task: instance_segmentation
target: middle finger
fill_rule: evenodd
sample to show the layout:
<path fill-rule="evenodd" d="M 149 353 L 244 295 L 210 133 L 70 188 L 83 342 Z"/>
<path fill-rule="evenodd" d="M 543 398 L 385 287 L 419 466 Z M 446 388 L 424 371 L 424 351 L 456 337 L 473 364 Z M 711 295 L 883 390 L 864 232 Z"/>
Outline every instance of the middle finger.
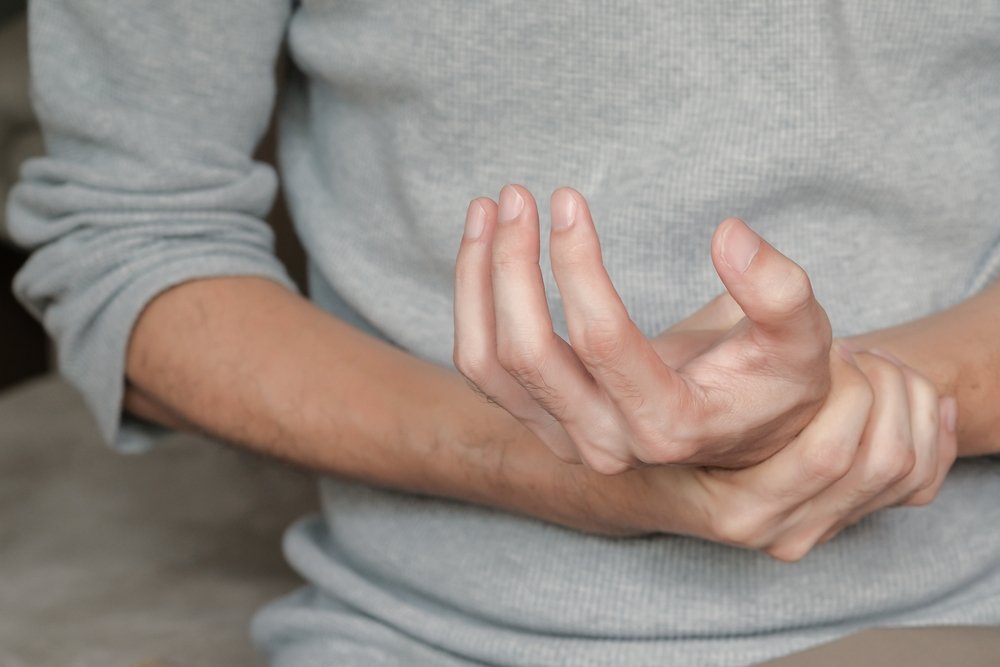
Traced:
<path fill-rule="evenodd" d="M 501 191 L 497 226 L 493 240 L 491 270 L 495 317 L 497 356 L 500 363 L 546 411 L 559 421 L 572 438 L 585 462 L 606 472 L 621 471 L 630 463 L 626 445 L 614 440 L 614 429 L 601 428 L 618 420 L 613 407 L 606 401 L 592 378 L 568 344 L 554 332 L 545 293 L 539 262 L 539 240 L 537 207 L 531 194 L 522 186 L 508 185 Z"/>

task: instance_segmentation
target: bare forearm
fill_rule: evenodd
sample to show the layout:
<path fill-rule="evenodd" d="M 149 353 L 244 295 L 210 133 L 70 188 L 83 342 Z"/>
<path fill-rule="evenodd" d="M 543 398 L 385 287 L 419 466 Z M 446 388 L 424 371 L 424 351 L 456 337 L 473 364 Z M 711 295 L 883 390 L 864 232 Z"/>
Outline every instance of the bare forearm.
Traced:
<path fill-rule="evenodd" d="M 583 469 L 560 463 L 508 414 L 477 396 L 455 373 L 417 359 L 356 330 L 272 282 L 253 278 L 229 278 L 188 282 L 161 295 L 148 306 L 135 327 L 129 347 L 127 407 L 136 414 L 175 427 L 194 428 L 230 442 L 315 470 L 393 488 L 475 502 L 535 516 L 585 530 L 613 531 L 610 507 L 587 507 L 594 502 L 583 492 Z"/>
<path fill-rule="evenodd" d="M 959 409 L 958 428 L 960 455 L 969 456 L 1000 452 L 1000 334 L 1000 284 L 995 284 L 970 299 L 949 309 L 916 321 L 859 336 L 852 339 L 862 346 L 880 348 L 891 352 L 934 381 L 941 395 L 957 397 Z"/>

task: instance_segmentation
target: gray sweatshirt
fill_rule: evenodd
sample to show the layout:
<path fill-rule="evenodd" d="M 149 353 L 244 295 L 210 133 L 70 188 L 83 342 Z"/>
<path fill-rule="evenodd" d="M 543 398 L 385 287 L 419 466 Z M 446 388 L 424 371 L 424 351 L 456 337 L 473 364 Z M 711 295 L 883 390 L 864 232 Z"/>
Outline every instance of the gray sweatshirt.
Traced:
<path fill-rule="evenodd" d="M 274 104 L 273 63 L 284 39 L 295 66 L 281 106 L 281 176 L 298 231 L 311 259 L 312 296 L 320 305 L 420 357 L 450 365 L 452 268 L 468 199 L 520 181 L 544 200 L 556 185 L 574 185 L 590 200 L 612 277 L 639 327 L 652 336 L 720 291 L 707 252 L 712 229 L 724 216 L 739 215 L 807 269 L 839 335 L 879 328 L 939 310 L 979 290 L 1000 273 L 1000 4 L 993 2 L 651 1 L 279 0 L 37 0 L 30 5 L 34 100 L 46 137 L 48 156 L 28 162 L 8 205 L 11 232 L 35 253 L 14 283 L 17 294 L 45 323 L 57 343 L 62 372 L 84 393 L 108 442 L 127 452 L 150 447 L 154 433 L 121 413 L 125 343 L 142 305 L 169 286 L 202 276 L 258 274 L 288 284 L 262 220 L 276 191 L 276 173 L 250 158 Z M 479 507 L 321 480 L 324 514 L 293 525 L 286 538 L 287 557 L 311 585 L 261 611 L 252 632 L 277 665 L 743 665 L 869 626 L 933 623 L 1000 623 L 1000 462 L 986 458 L 959 462 L 931 507 L 883 510 L 791 566 L 750 552 L 674 535 L 612 541 Z M 548 265 L 543 267 L 557 331 L 566 331 Z"/>

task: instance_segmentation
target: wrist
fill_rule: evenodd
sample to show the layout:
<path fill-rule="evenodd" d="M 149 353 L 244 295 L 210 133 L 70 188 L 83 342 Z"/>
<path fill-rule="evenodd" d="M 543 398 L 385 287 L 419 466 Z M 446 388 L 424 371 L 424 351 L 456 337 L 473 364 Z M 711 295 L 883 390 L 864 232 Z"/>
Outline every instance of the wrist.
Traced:
<path fill-rule="evenodd" d="M 632 536 L 655 532 L 648 505 L 640 499 L 638 489 L 629 473 L 616 476 L 600 475 L 582 465 L 563 463 L 531 432 L 502 408 L 488 402 L 461 383 L 460 392 L 449 400 L 440 402 L 436 420 L 441 426 L 437 434 L 436 448 L 458 462 L 462 469 L 450 476 L 452 482 L 448 496 L 543 520 L 578 531 L 608 536 Z M 454 486 L 454 480 L 462 480 L 459 487 Z M 437 496 L 444 485 L 438 483 Z"/>
<path fill-rule="evenodd" d="M 1000 452 L 1000 416 L 994 408 L 997 391 L 997 361 L 995 340 L 984 336 L 976 327 L 975 318 L 969 314 L 974 304 L 967 303 L 925 319 L 847 338 L 862 348 L 887 351 L 931 381 L 941 397 L 954 397 L 958 406 L 957 425 L 959 457 L 974 456 Z"/>
<path fill-rule="evenodd" d="M 568 466 L 576 514 L 584 518 L 589 526 L 586 531 L 608 536 L 631 537 L 658 534 L 678 534 L 705 537 L 703 511 L 699 509 L 702 489 L 696 478 L 700 472 L 698 468 L 667 465 L 646 467 L 611 476 L 597 473 L 581 465 Z"/>

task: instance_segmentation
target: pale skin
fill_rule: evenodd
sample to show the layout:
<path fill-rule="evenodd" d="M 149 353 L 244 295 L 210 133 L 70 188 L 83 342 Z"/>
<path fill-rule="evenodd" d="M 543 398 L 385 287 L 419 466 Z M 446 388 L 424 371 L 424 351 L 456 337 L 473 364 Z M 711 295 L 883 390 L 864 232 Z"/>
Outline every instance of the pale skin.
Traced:
<path fill-rule="evenodd" d="M 258 278 L 236 277 L 187 282 L 160 295 L 144 310 L 133 331 L 127 361 L 126 409 L 163 423 L 200 431 L 317 471 L 389 487 L 494 506 L 595 533 L 621 536 L 675 531 L 760 550 L 793 561 L 847 525 L 885 506 L 931 502 L 954 456 L 1000 451 L 1000 416 L 992 407 L 1000 393 L 1000 290 L 995 285 L 963 304 L 920 321 L 858 337 L 859 352 L 842 351 L 837 343 L 823 353 L 802 353 L 815 376 L 799 373 L 792 393 L 770 403 L 782 405 L 782 412 L 744 438 L 733 424 L 725 447 L 691 436 L 697 447 L 666 449 L 665 461 L 734 465 L 738 470 L 672 465 L 644 465 L 610 476 L 550 454 L 551 441 L 476 393 L 455 373 L 420 360 L 358 332 L 276 284 Z M 737 299 L 720 298 L 653 342 L 658 361 L 680 376 L 692 360 L 748 341 L 738 302 L 758 317 L 737 286 L 726 284 Z M 473 203 L 484 212 L 479 236 L 462 240 L 458 277 L 482 269 L 463 261 L 478 252 L 488 268 L 493 266 L 491 235 L 497 227 L 495 204 L 484 198 Z M 619 462 L 629 467 L 647 462 L 648 447 Z M 599 252 L 587 251 L 593 275 L 602 273 Z M 562 458 L 580 457 L 578 450 L 557 450 Z M 570 230 L 584 229 L 579 217 Z M 955 398 L 962 411 L 955 420 Z"/>
<path fill-rule="evenodd" d="M 712 258 L 728 292 L 689 319 L 650 341 L 635 327 L 602 266 L 596 231 L 582 195 L 566 188 L 553 194 L 550 248 L 553 269 L 566 312 L 570 341 L 561 340 L 552 330 L 538 264 L 538 214 L 531 194 L 513 185 L 502 190 L 499 209 L 484 199 L 470 204 L 456 282 L 456 366 L 481 391 L 532 430 L 560 459 L 612 475 L 634 467 L 671 463 L 741 468 L 731 473 L 700 467 L 661 469 L 649 475 L 659 481 L 667 478 L 696 518 L 680 526 L 677 531 L 765 551 L 791 561 L 867 514 L 893 504 L 925 504 L 934 498 L 955 457 L 954 398 L 939 399 L 932 383 L 888 353 L 854 355 L 842 345 L 832 349 L 829 323 L 803 271 L 735 219 L 724 221 L 713 238 Z"/>

